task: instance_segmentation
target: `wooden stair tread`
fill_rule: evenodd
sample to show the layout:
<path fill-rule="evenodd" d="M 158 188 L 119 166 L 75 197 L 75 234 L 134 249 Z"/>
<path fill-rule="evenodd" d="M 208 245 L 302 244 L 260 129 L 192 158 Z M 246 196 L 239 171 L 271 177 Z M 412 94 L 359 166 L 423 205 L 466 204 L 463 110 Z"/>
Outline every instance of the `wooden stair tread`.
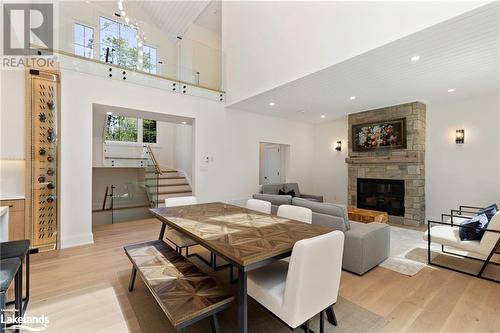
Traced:
<path fill-rule="evenodd" d="M 158 179 L 186 179 L 186 177 L 182 176 L 169 177 L 167 176 L 168 177 L 159 176 Z M 145 177 L 146 180 L 157 179 L 156 177 Z"/>
<path fill-rule="evenodd" d="M 226 309 L 235 298 L 214 279 L 201 271 L 193 264 L 175 251 L 162 240 L 156 240 L 148 242 L 126 246 L 125 252 L 166 315 L 172 324 L 177 327 L 208 312 Z"/>
<path fill-rule="evenodd" d="M 188 193 L 192 193 L 192 190 L 176 190 L 172 191 L 166 191 L 156 192 L 154 193 L 160 195 L 165 194 L 171 194 Z"/>
<path fill-rule="evenodd" d="M 189 186 L 189 183 L 174 183 L 172 184 L 166 184 L 150 185 L 145 185 L 148 187 L 165 187 L 182 186 Z"/>

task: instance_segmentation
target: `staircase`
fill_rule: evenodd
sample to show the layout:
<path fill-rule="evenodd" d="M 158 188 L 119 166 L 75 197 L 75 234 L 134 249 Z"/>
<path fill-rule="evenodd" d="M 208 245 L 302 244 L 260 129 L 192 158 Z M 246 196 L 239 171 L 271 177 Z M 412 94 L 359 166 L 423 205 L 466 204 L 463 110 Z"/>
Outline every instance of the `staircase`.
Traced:
<path fill-rule="evenodd" d="M 164 202 L 165 198 L 188 196 L 192 196 L 192 189 L 188 181 L 183 172 L 173 169 L 163 169 L 159 175 L 155 171 L 145 170 L 146 189 L 152 207 L 164 207 Z"/>

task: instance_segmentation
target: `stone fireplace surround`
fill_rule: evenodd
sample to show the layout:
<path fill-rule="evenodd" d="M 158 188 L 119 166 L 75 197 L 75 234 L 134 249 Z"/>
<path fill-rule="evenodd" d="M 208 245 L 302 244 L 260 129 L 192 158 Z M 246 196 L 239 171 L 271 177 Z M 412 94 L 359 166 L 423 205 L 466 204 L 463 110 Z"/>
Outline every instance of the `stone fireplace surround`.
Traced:
<path fill-rule="evenodd" d="M 405 197 L 404 201 L 405 211 L 404 217 L 390 216 L 390 221 L 407 225 L 417 226 L 423 224 L 425 219 L 425 125 L 426 105 L 419 102 L 408 103 L 348 115 L 348 129 L 349 133 L 348 148 L 349 155 L 346 159 L 348 166 L 348 204 L 353 206 L 357 205 L 357 178 L 392 179 L 405 180 Z M 407 149 L 384 149 L 358 152 L 352 150 L 352 125 L 397 119 L 406 118 Z"/>

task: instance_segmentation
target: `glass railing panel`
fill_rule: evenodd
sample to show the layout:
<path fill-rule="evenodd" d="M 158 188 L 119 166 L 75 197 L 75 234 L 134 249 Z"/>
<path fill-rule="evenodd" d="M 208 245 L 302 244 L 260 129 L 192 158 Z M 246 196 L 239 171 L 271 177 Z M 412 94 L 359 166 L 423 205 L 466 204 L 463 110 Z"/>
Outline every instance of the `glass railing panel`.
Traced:
<path fill-rule="evenodd" d="M 151 216 L 149 212 L 150 204 L 146 188 L 144 182 L 126 182 L 128 183 L 113 184 L 113 190 L 111 208 L 113 216 L 112 215 L 113 220 L 112 223 L 117 223 L 141 219 L 150 218 Z"/>
<path fill-rule="evenodd" d="M 186 38 L 180 40 L 168 38 L 162 31 L 152 24 L 135 19 L 133 10 L 126 14 L 133 18 L 127 23 L 123 18 L 115 15 L 120 13 L 116 2 L 107 2 L 89 3 L 81 1 L 62 1 L 55 7 L 56 23 L 54 30 L 58 32 L 55 44 L 55 51 L 83 59 L 113 64 L 127 70 L 150 74 L 171 80 L 184 82 L 214 90 L 222 90 L 223 85 L 222 78 L 224 63 L 224 57 L 219 44 L 213 40 L 208 40 L 204 43 Z M 85 71 L 85 66 L 81 66 L 75 70 Z M 124 1 L 123 6 L 133 6 Z"/>

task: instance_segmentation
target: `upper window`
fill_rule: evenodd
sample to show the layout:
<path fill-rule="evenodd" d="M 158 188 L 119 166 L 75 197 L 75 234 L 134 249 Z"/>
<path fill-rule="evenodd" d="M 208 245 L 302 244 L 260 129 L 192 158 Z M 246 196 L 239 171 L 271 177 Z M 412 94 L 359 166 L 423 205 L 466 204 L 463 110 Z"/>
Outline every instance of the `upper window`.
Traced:
<path fill-rule="evenodd" d="M 102 61 L 106 61 L 128 68 L 135 69 L 137 66 L 137 58 L 138 54 L 137 49 L 137 30 L 129 27 L 121 23 L 108 19 L 104 17 L 100 17 L 100 57 Z"/>
<path fill-rule="evenodd" d="M 137 142 L 138 136 L 138 119 L 136 118 L 112 115 L 108 115 L 106 125 L 106 140 L 112 141 L 129 142 Z"/>
<path fill-rule="evenodd" d="M 157 49 L 153 47 L 144 44 L 143 49 L 143 70 L 146 72 L 152 73 L 153 74 L 157 74 Z"/>
<path fill-rule="evenodd" d="M 94 54 L 93 44 L 94 42 L 94 29 L 90 27 L 78 23 L 74 23 L 74 54 L 80 56 L 91 58 L 93 58 Z"/>
<path fill-rule="evenodd" d="M 134 143 L 157 143 L 157 122 L 153 120 L 144 119 L 114 115 L 108 115 L 106 121 L 106 130 L 105 141 L 112 141 Z"/>

